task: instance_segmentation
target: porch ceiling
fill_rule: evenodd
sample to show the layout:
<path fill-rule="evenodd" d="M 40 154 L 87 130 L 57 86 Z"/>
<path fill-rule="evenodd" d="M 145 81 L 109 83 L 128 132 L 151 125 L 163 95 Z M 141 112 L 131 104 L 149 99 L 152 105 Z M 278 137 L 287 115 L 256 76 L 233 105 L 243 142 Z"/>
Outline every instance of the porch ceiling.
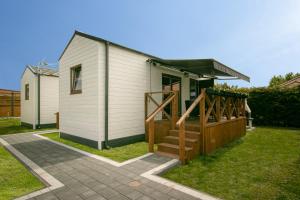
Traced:
<path fill-rule="evenodd" d="M 161 59 L 155 58 L 148 60 L 153 63 L 158 63 L 167 67 L 173 68 L 178 70 L 187 72 L 195 74 L 201 76 L 205 75 L 214 77 L 219 76 L 232 77 L 244 80 L 250 82 L 250 78 L 247 76 L 213 59 L 193 59 L 173 60 Z"/>

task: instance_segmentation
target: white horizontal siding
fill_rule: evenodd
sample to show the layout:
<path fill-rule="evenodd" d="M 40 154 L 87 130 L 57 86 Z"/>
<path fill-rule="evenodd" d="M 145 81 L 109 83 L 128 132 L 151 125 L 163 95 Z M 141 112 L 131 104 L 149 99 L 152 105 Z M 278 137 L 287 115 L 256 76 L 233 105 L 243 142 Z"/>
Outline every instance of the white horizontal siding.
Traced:
<path fill-rule="evenodd" d="M 102 134 L 104 125 L 104 117 L 99 113 L 104 113 L 104 101 L 103 103 L 104 95 L 104 45 L 89 39 L 76 35 L 60 60 L 60 67 L 59 71 L 60 77 L 60 95 L 59 100 L 60 122 L 60 131 L 66 133 L 85 138 L 97 141 Z M 82 64 L 82 93 L 70 95 L 70 68 L 78 64 Z"/>
<path fill-rule="evenodd" d="M 144 93 L 149 91 L 150 75 L 150 69 L 146 61 L 149 57 L 111 45 L 109 51 L 109 122 L 109 139 L 115 139 L 144 133 Z"/>
<path fill-rule="evenodd" d="M 58 112 L 59 96 L 59 79 L 58 77 L 50 76 L 41 76 L 40 79 L 40 123 L 43 124 L 49 124 L 56 123 L 56 117 L 54 113 Z"/>
<path fill-rule="evenodd" d="M 34 74 L 27 68 L 26 69 L 21 79 L 21 122 L 23 122 L 31 124 L 35 124 L 36 122 L 36 83 L 36 78 Z M 25 100 L 25 85 L 28 84 L 29 84 L 29 100 Z"/>
<path fill-rule="evenodd" d="M 165 68 L 152 66 L 150 71 L 150 65 L 146 62 L 149 58 L 143 55 L 121 48 L 111 45 L 109 53 L 109 133 L 109 139 L 115 139 L 144 133 L 144 93 L 151 91 L 155 92 L 158 91 L 162 91 L 162 74 L 168 74 L 180 77 L 181 78 L 182 90 L 181 98 L 182 104 L 182 112 L 186 111 L 184 102 L 189 99 L 189 78 L 184 76 L 183 73 L 168 69 Z M 162 100 L 162 94 L 152 96 L 160 103 Z M 148 113 L 151 113 L 157 106 L 150 103 Z M 158 115 L 157 120 L 162 116 Z"/>

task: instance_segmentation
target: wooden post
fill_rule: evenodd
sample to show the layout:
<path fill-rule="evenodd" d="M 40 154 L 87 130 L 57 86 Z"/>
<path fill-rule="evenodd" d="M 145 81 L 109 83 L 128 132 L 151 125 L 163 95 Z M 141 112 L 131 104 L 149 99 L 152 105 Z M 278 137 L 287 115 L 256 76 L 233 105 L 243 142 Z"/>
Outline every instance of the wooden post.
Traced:
<path fill-rule="evenodd" d="M 200 116 L 199 121 L 200 119 L 200 132 L 202 136 L 202 152 L 204 155 L 206 151 L 205 132 L 205 123 L 206 125 L 205 120 L 205 98 L 206 94 L 205 93 L 205 89 L 201 89 L 201 93 L 203 93 L 204 94 L 202 99 L 200 100 L 199 104 Z"/>
<path fill-rule="evenodd" d="M 217 122 L 219 122 L 221 121 L 221 97 L 220 96 L 216 96 L 216 112 L 217 120 L 216 118 Z"/>
<path fill-rule="evenodd" d="M 59 129 L 59 112 L 55 113 L 56 115 L 56 128 Z"/>
<path fill-rule="evenodd" d="M 183 165 L 184 164 L 185 164 L 186 159 L 185 152 L 185 121 L 184 121 L 180 124 L 179 129 L 179 159 Z"/>
<path fill-rule="evenodd" d="M 148 145 L 149 152 L 154 152 L 154 119 L 151 119 L 148 125 L 148 134 L 149 136 L 148 143 L 149 147 Z"/>
<path fill-rule="evenodd" d="M 148 113 L 148 93 L 145 93 L 144 96 L 144 111 L 145 109 L 144 113 L 145 111 L 144 115 L 144 119 L 145 125 L 144 123 L 145 129 L 145 137 L 147 137 L 148 130 L 147 129 L 147 125 L 146 121 Z M 147 138 L 144 139 L 147 140 Z"/>
<path fill-rule="evenodd" d="M 174 98 L 172 102 L 172 113 L 171 128 L 174 129 L 175 129 L 177 120 L 178 112 L 178 93 L 176 92 L 174 92 L 175 97 Z"/>
<path fill-rule="evenodd" d="M 14 115 L 14 94 L 12 91 L 11 96 L 11 117 L 15 116 Z"/>

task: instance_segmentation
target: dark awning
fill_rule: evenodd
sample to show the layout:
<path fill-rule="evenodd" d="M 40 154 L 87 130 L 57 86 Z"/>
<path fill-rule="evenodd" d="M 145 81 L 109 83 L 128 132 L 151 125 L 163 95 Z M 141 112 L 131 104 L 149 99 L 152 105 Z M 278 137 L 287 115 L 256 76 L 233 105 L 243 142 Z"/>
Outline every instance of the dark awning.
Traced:
<path fill-rule="evenodd" d="M 205 75 L 208 76 L 216 77 L 217 76 L 232 77 L 244 80 L 250 82 L 250 78 L 247 76 L 237 71 L 232 69 L 221 63 L 213 59 L 194 59 L 174 60 L 170 60 L 153 58 L 153 59 L 148 60 L 153 63 L 158 63 L 164 66 L 170 67 L 178 70 L 187 72 L 195 74 L 201 76 Z"/>

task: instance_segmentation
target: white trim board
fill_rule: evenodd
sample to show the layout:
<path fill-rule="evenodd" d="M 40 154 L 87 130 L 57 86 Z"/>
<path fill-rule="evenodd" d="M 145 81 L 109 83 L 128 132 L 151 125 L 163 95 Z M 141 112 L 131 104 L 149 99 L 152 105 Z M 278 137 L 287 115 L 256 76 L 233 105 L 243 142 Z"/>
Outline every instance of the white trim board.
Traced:
<path fill-rule="evenodd" d="M 22 162 L 28 167 L 38 176 L 48 184 L 49 186 L 45 188 L 31 193 L 21 197 L 15 199 L 18 200 L 26 200 L 30 198 L 35 197 L 37 196 L 56 189 L 65 186 L 60 181 L 56 179 L 51 175 L 44 170 L 28 158 L 23 154 L 16 149 L 11 145 L 4 140 L 5 139 L 0 138 L 0 143 L 9 151 L 14 155 Z"/>
<path fill-rule="evenodd" d="M 120 167 L 136 161 L 144 158 L 149 156 L 153 154 L 154 153 L 148 153 L 144 155 L 131 159 L 125 161 L 120 163 L 120 162 L 115 161 L 111 159 L 98 155 L 93 154 L 70 146 L 59 142 L 57 142 L 46 137 L 45 137 L 41 135 L 46 133 L 35 133 L 33 135 L 42 139 L 44 139 L 48 141 L 64 147 L 72 150 L 87 156 L 93 158 L 107 163 L 112 165 L 116 167 Z"/>
<path fill-rule="evenodd" d="M 161 165 L 157 167 L 142 174 L 141 175 L 141 176 L 150 180 L 161 184 L 176 190 L 180 191 L 184 193 L 192 196 L 196 198 L 198 198 L 202 200 L 219 200 L 221 199 L 212 196 L 203 192 L 198 191 L 188 187 L 182 185 L 172 181 L 166 179 L 159 176 L 157 175 L 179 164 L 179 160 L 175 159 L 174 159 Z"/>

